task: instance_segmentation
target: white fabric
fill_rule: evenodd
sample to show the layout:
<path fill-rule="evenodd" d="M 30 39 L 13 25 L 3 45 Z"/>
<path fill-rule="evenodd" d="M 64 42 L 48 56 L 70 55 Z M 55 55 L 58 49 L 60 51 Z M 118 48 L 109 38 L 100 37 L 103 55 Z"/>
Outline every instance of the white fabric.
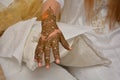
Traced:
<path fill-rule="evenodd" d="M 120 42 L 120 28 L 118 28 L 113 31 L 106 34 L 100 35 L 92 33 L 89 33 L 89 32 L 85 34 L 91 41 L 93 45 L 94 44 L 99 50 L 106 50 L 115 49 L 119 47 L 120 47 L 119 40 Z"/>
<path fill-rule="evenodd" d="M 83 67 L 81 68 L 86 67 L 96 66 L 103 65 L 107 65 L 111 63 L 112 62 L 108 59 L 104 57 L 105 56 L 101 54 L 100 50 L 98 50 L 90 45 L 89 46 L 88 42 L 86 42 L 85 38 L 84 40 L 84 35 L 80 35 L 82 36 L 79 36 L 75 38 L 74 39 L 72 47 L 73 48 L 72 51 L 68 52 L 68 55 L 64 56 L 61 60 L 61 64 L 65 66 L 76 67 Z M 72 61 L 71 59 L 72 57 Z"/>
<path fill-rule="evenodd" d="M 27 39 L 24 51 L 24 54 L 23 59 L 27 66 L 32 70 L 33 70 L 37 67 L 39 66 L 34 62 L 34 55 L 36 46 L 39 38 L 41 27 L 40 22 L 37 22 L 33 27 Z M 92 29 L 93 28 L 87 27 L 75 26 L 62 23 L 58 23 L 59 28 L 61 29 L 65 37 L 69 43 L 71 45 L 73 45 L 74 37 L 84 33 L 88 31 L 91 31 Z M 70 51 L 66 51 L 60 44 L 60 51 L 59 49 L 60 53 L 60 56 L 63 57 L 67 54 L 69 54 L 68 52 Z M 101 62 L 97 61 L 96 62 L 96 63 L 101 64 L 105 61 L 99 61 Z M 51 62 L 55 61 L 54 60 L 53 56 L 51 56 Z M 96 58 L 98 57 L 99 58 L 98 56 L 93 56 Z M 44 62 L 43 60 L 43 64 L 44 66 Z M 91 64 L 90 62 L 89 66 Z M 73 54 L 72 52 L 71 54 Z M 73 47 L 75 46 L 72 46 Z"/>
<path fill-rule="evenodd" d="M 0 63 L 4 72 L 6 77 L 13 75 L 20 72 L 22 68 L 22 66 L 18 63 L 14 57 L 10 58 L 6 58 L 0 57 Z"/>
<path fill-rule="evenodd" d="M 34 57 L 35 49 L 37 44 L 37 40 L 36 42 L 35 39 L 39 39 L 40 31 L 41 31 L 41 27 L 40 22 L 35 23 L 36 19 L 37 18 L 35 18 L 25 21 L 18 22 L 18 23 L 14 25 L 7 29 L 3 35 L 0 39 L 0 54 L 1 52 L 0 56 L 3 57 L 7 57 L 12 58 L 10 57 L 15 57 L 19 63 L 20 64 L 22 63 L 22 59 L 32 71 L 33 70 L 37 67 L 37 66 L 35 62 L 34 61 Z M 58 23 L 59 28 L 60 28 L 63 33 L 65 37 L 69 42 L 72 46 L 72 41 L 74 37 L 84 33 L 92 30 L 94 28 L 86 27 L 84 25 L 84 27 L 69 25 L 62 23 Z M 69 54 L 67 52 L 64 48 L 60 47 L 60 53 L 61 57 L 66 56 L 64 55 Z M 52 56 L 51 61 L 52 63 L 54 60 Z M 7 44 L 4 44 L 5 43 Z"/>
<path fill-rule="evenodd" d="M 24 62 L 27 57 L 28 61 L 27 60 L 26 64 L 29 63 L 29 59 L 30 60 L 32 61 L 33 59 L 29 53 L 30 52 L 25 52 L 26 51 L 34 52 L 29 48 L 30 47 L 36 47 L 30 44 L 29 43 L 28 41 L 29 46 L 28 48 L 24 48 L 26 47 L 25 44 L 27 45 L 26 40 L 30 38 L 27 36 L 34 32 L 36 33 L 33 35 L 31 35 L 32 39 L 34 38 L 37 37 L 38 39 L 38 34 L 39 34 L 41 29 L 40 24 L 40 22 L 35 23 L 36 19 L 37 18 L 34 18 L 29 20 L 19 22 L 16 24 L 7 29 L 3 35 L 0 39 L 0 63 L 2 66 L 6 76 L 7 80 L 17 80 L 23 78 L 22 80 L 31 79 L 31 80 L 36 79 L 33 77 L 34 78 L 29 77 L 33 74 L 34 75 L 36 75 L 40 73 L 39 71 L 34 73 L 34 72 L 29 71 L 25 66 L 24 63 L 22 66 L 22 59 Z M 72 39 L 72 38 L 88 31 L 92 30 L 92 28 L 88 27 L 81 27 L 77 26 L 69 25 L 62 23 L 58 23 L 58 25 L 62 31 L 66 38 L 67 39 Z M 67 72 L 63 71 L 59 74 L 64 74 L 62 75 L 58 75 L 57 78 L 60 77 L 63 77 L 63 79 L 64 80 L 76 80 L 69 75 L 71 74 L 67 74 L 65 73 Z M 42 80 L 47 80 L 49 77 L 46 73 L 43 72 L 46 70 L 42 69 L 44 71 L 40 74 L 43 75 L 36 78 L 43 78 Z M 54 66 L 51 66 L 53 70 L 49 72 L 53 74 L 51 77 L 53 76 L 55 77 L 49 79 L 56 80 L 56 78 L 54 72 L 58 68 L 58 71 L 60 67 L 55 68 Z M 31 62 L 28 66 L 31 70 L 36 69 L 30 66 L 35 66 L 30 64 L 34 62 Z M 62 56 L 64 56 L 66 51 L 65 52 L 62 48 L 61 50 Z M 31 42 L 30 43 L 32 43 L 36 44 L 37 42 L 33 40 L 31 40 Z M 24 56 L 23 53 L 24 51 L 25 53 L 24 54 L 27 56 Z M 72 30 L 73 32 L 73 34 L 69 34 L 71 33 Z M 33 57 L 33 54 L 35 53 L 32 53 L 32 57 Z M 78 31 L 82 30 L 81 31 L 81 32 Z M 60 72 L 60 71 L 57 72 L 57 73 Z M 28 75 L 31 74 L 30 76 Z M 45 77 L 48 76 L 47 78 Z M 65 77 L 62 76 L 67 76 Z M 23 57 L 21 56 L 23 55 Z M 30 57 L 28 57 L 29 55 Z M 19 72 L 19 76 L 18 74 Z M 60 79 L 62 78 L 58 78 Z M 52 60 L 53 62 L 53 59 Z M 8 65 L 10 66 L 7 66 Z"/>
<path fill-rule="evenodd" d="M 69 67 L 69 71 L 79 80 L 114 80 L 112 79 L 118 80 L 120 79 L 120 75 L 119 77 L 120 71 L 119 72 L 120 66 L 120 62 L 119 64 L 120 58 L 120 43 L 119 45 L 120 37 L 120 28 L 116 30 L 109 35 L 109 33 L 106 37 L 105 35 L 102 39 L 101 37 L 97 38 L 94 37 L 93 39 L 95 39 L 92 41 L 95 41 L 97 48 L 100 49 L 105 56 L 106 57 L 112 61 L 112 64 L 108 66 L 104 67 L 106 66 L 93 67 L 81 69 L 79 68 L 75 68 Z M 116 34 L 113 33 L 116 32 Z M 111 39 L 110 37 L 111 35 Z"/>
<path fill-rule="evenodd" d="M 60 55 L 62 59 L 61 60 L 61 64 L 65 66 L 73 66 L 80 67 L 93 66 L 103 64 L 108 64 L 109 62 L 109 60 L 105 58 L 100 55 L 98 55 L 99 52 L 95 51 L 97 50 L 94 50 L 88 46 L 84 40 L 83 41 L 80 34 L 82 34 L 86 32 L 88 32 L 92 30 L 92 28 L 90 27 L 75 26 L 62 23 L 58 23 L 59 28 L 61 29 L 65 37 L 68 41 L 71 46 L 72 44 L 72 51 L 66 51 L 60 44 Z M 31 31 L 28 37 L 25 45 L 24 52 L 23 60 L 30 69 L 33 70 L 37 67 L 39 66 L 34 62 L 34 55 L 36 46 L 39 38 L 41 27 L 40 22 L 36 22 L 31 30 Z M 73 56 L 77 58 L 78 59 L 71 61 L 73 62 L 69 61 Z M 51 62 L 55 61 L 54 60 L 53 56 L 51 56 Z M 43 60 L 43 64 L 44 66 L 44 62 Z M 83 58 L 86 57 L 87 59 Z M 75 37 L 76 35 L 76 39 Z M 76 43 L 77 41 L 77 45 Z M 75 53 L 77 54 L 74 54 Z"/>
<path fill-rule="evenodd" d="M 61 8 L 62 9 L 64 5 L 64 0 L 55 0 L 60 4 Z M 47 1 L 48 0 L 43 0 L 43 3 Z"/>
<path fill-rule="evenodd" d="M 6 7 L 7 7 L 15 0 L 0 0 L 0 4 L 1 3 Z"/>
<path fill-rule="evenodd" d="M 16 65 L 12 66 L 10 63 L 8 64 L 7 65 L 8 61 L 9 60 L 12 62 L 14 62 L 10 60 L 12 59 L 8 59 L 8 60 L 6 59 L 1 59 L 0 57 L 0 63 L 4 71 L 4 72 L 6 79 L 7 80 L 76 80 L 73 76 L 64 69 L 61 67 L 53 63 L 51 64 L 51 68 L 48 70 L 47 71 L 45 67 L 38 68 L 34 71 L 29 70 L 25 65 L 22 65 L 22 66 L 19 72 L 17 72 L 13 73 L 15 69 L 18 69 Z"/>
<path fill-rule="evenodd" d="M 91 33 L 86 34 L 87 38 L 88 36 L 89 38 L 96 47 L 97 49 L 101 50 L 101 51 L 104 55 L 106 57 L 112 61 L 112 64 L 106 67 L 104 66 L 94 67 L 82 69 L 78 68 L 69 68 L 69 70 L 77 79 L 82 80 L 91 80 L 95 79 L 96 80 L 96 79 L 101 80 L 114 80 L 112 79 L 118 80 L 120 79 L 120 75 L 119 77 L 120 71 L 119 72 L 120 66 L 120 62 L 119 64 L 120 58 L 120 42 L 119 44 L 120 38 L 120 28 L 119 28 L 115 30 L 114 31 L 109 33 L 110 34 L 100 35 L 102 36 L 95 35 Z"/>
<path fill-rule="evenodd" d="M 36 18 L 34 18 L 29 20 L 23 21 L 21 21 L 12 26 L 8 29 L 7 29 L 3 35 L 0 39 L 0 56 L 3 57 L 10 57 L 8 58 L 12 57 L 15 57 L 21 65 L 22 58 L 22 54 L 24 49 L 24 45 L 26 41 L 28 35 L 33 25 L 36 20 Z"/>
<path fill-rule="evenodd" d="M 70 67 L 68 67 L 68 69 L 72 74 L 74 76 L 79 80 L 114 80 L 112 79 L 117 80 L 119 80 L 120 78 L 119 73 L 120 75 L 120 62 L 119 64 L 120 58 L 120 42 L 119 44 L 120 38 L 120 28 L 115 29 L 117 30 L 112 31 L 109 33 L 108 29 L 105 30 L 107 30 L 105 34 L 101 35 L 99 34 L 95 34 L 94 31 L 85 33 L 85 36 L 88 37 L 83 39 L 87 42 L 88 42 L 89 45 L 93 47 L 94 44 L 94 48 L 98 49 L 103 55 L 112 61 L 112 63 L 110 65 L 106 66 L 98 66 L 82 68 Z M 83 1 L 85 0 L 65 0 L 65 2 L 62 16 L 61 21 L 64 22 L 72 24 L 86 25 L 85 18 L 84 8 L 84 4 Z M 104 16 L 107 8 L 103 8 L 102 11 L 102 13 Z M 71 61 L 77 58 L 75 57 L 76 58 L 71 58 L 71 60 L 69 61 L 73 62 Z M 107 25 L 108 27 L 108 24 L 104 24 Z M 108 0 L 104 0 L 106 1 Z M 90 41 L 92 42 L 89 42 Z"/>
<path fill-rule="evenodd" d="M 84 0 L 64 0 L 64 6 L 61 16 L 61 22 L 64 22 L 70 24 L 72 24 L 76 25 L 74 24 L 78 25 L 85 26 L 86 21 L 85 20 L 85 16 L 84 3 L 83 4 Z"/>
<path fill-rule="evenodd" d="M 81 38 L 75 41 L 76 42 L 78 43 L 74 44 L 74 50 L 71 52 L 69 53 L 74 53 L 67 56 L 65 56 L 62 62 L 64 64 L 69 63 L 69 66 L 74 65 L 74 67 L 78 67 L 79 64 L 79 67 L 87 66 L 88 68 L 88 64 L 92 64 L 96 61 L 98 61 L 98 63 L 99 65 L 99 62 L 104 61 L 106 61 L 103 63 L 110 63 L 110 61 L 109 61 L 102 56 L 104 55 L 102 55 L 100 50 L 98 49 L 97 51 L 96 49 L 93 43 L 92 45 L 87 44 L 92 42 L 88 39 L 86 42 L 85 37 L 78 37 Z M 85 13 L 84 4 L 84 0 L 65 0 L 65 5 L 63 9 L 61 21 L 66 23 L 71 24 L 83 26 L 87 25 L 85 19 Z M 89 34 L 94 31 L 94 30 L 88 33 L 87 31 L 88 35 Z M 95 56 L 99 56 L 100 57 L 95 57 Z M 72 57 L 72 61 L 70 60 Z M 92 27 L 91 25 L 90 27 Z M 91 37 L 90 35 L 89 37 Z M 94 65 L 95 67 L 95 64 Z"/>
<path fill-rule="evenodd" d="M 61 10 L 63 8 L 64 4 L 64 0 L 57 0 L 60 4 L 61 6 Z"/>
<path fill-rule="evenodd" d="M 37 22 L 37 24 L 35 24 L 36 18 L 35 18 L 28 20 L 19 22 L 16 24 L 7 29 L 3 35 L 0 39 L 0 64 L 2 65 L 3 69 L 4 72 L 7 79 L 8 80 L 35 80 L 33 79 L 40 80 L 38 79 L 47 80 L 49 79 L 54 80 L 77 80 L 66 71 L 62 68 L 54 64 L 51 65 L 51 69 L 48 71 L 44 69 L 44 67 L 39 70 L 40 69 L 38 69 L 33 72 L 27 68 L 26 68 L 25 64 L 22 64 L 22 61 L 24 57 L 22 57 L 23 55 L 25 44 L 27 44 L 26 42 L 27 36 L 28 38 L 29 33 L 33 31 L 34 33 L 34 26 L 37 30 L 36 31 L 38 34 L 40 31 L 40 22 Z M 67 32 L 67 27 L 70 27 L 68 26 L 70 25 L 66 25 L 61 23 L 59 23 L 59 27 L 60 26 L 64 25 L 67 26 L 66 27 L 66 28 L 59 28 L 62 29 L 66 29 L 62 32 L 67 34 L 66 36 L 67 38 L 71 38 L 75 36 L 79 35 L 78 31 L 73 34 L 69 36 L 68 37 L 68 33 L 70 33 L 71 30 L 74 30 L 76 31 L 76 28 L 72 27 L 68 29 L 71 29 L 68 31 Z M 93 28 L 83 28 L 83 31 L 80 33 L 83 33 L 92 29 Z M 31 59 L 34 60 L 30 56 L 30 60 L 29 57 L 27 57 L 31 54 L 27 53 L 25 54 L 29 54 L 25 57 L 28 58 L 30 61 Z M 36 36 L 32 36 L 33 38 Z M 30 47 L 34 47 L 36 46 L 32 46 Z M 33 52 L 32 56 L 34 54 Z M 66 32 L 64 32 L 65 30 Z M 30 50 L 29 48 L 28 50 Z M 57 76 L 56 74 L 57 72 Z M 36 45 L 36 42 L 35 43 Z M 26 63 L 27 65 L 27 62 Z M 58 75 L 59 74 L 61 75 Z"/>

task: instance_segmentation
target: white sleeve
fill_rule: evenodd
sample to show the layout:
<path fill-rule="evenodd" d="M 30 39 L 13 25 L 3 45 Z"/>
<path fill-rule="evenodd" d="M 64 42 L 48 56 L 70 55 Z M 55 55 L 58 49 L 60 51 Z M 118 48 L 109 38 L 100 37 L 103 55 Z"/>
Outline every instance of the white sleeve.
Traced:
<path fill-rule="evenodd" d="M 62 9 L 64 5 L 64 0 L 55 0 L 60 4 L 61 8 Z M 43 0 L 43 3 L 47 1 L 48 0 Z"/>

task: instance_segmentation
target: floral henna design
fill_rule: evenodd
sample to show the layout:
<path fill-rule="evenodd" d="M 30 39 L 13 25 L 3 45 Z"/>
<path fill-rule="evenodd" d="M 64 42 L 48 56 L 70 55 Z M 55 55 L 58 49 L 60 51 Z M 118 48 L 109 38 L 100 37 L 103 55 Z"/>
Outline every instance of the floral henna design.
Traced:
<path fill-rule="evenodd" d="M 50 7 L 44 14 L 43 12 L 42 19 L 42 30 L 40 38 L 37 46 L 35 52 L 35 59 L 38 63 L 38 64 L 40 67 L 42 63 L 42 59 L 44 55 L 44 59 L 46 67 L 47 68 L 49 68 L 50 64 L 50 56 L 51 48 L 56 62 L 57 63 L 59 64 L 60 62 L 59 45 L 59 42 L 62 44 L 65 49 L 70 50 L 72 49 L 69 47 L 69 45 L 65 39 L 62 33 L 58 27 L 56 23 L 56 16 L 55 16 L 53 11 Z"/>

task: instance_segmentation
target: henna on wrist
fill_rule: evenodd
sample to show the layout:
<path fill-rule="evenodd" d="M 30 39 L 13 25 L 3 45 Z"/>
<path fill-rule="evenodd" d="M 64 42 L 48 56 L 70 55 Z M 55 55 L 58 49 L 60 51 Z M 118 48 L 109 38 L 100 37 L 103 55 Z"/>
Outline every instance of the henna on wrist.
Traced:
<path fill-rule="evenodd" d="M 50 8 L 42 14 L 42 24 L 41 22 L 42 26 L 42 29 L 40 38 L 37 46 L 35 52 L 35 58 L 38 63 L 39 66 L 41 66 L 42 62 L 42 58 L 44 55 L 44 59 L 46 67 L 47 68 L 49 68 L 50 64 L 50 56 L 51 48 L 56 62 L 56 63 L 60 63 L 60 59 L 59 48 L 59 41 L 63 46 L 64 48 L 70 50 L 69 44 L 68 44 L 59 28 L 58 27 L 56 23 L 56 16 L 54 14 L 53 10 Z"/>
<path fill-rule="evenodd" d="M 51 6 L 47 11 L 43 13 L 42 18 L 43 16 L 42 21 L 42 29 L 43 27 L 41 34 L 45 36 L 49 36 L 47 35 L 53 32 L 57 29 L 58 29 L 56 22 L 56 16 L 54 14 L 53 9 L 52 11 Z"/>

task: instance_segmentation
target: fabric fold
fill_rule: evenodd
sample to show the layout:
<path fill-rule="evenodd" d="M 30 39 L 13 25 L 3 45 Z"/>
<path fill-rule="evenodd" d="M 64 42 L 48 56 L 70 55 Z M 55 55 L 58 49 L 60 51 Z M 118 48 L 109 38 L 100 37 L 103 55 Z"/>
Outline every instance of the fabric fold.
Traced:
<path fill-rule="evenodd" d="M 3 57 L 10 57 L 8 58 L 12 57 L 15 57 L 16 59 L 19 63 L 20 65 L 22 61 L 22 56 L 25 43 L 28 35 L 33 25 L 36 20 L 36 18 L 32 18 L 32 19 L 24 21 L 21 21 L 15 24 L 8 29 L 7 29 L 3 35 L 0 39 L 0 56 Z"/>
<path fill-rule="evenodd" d="M 36 22 L 32 28 L 31 32 L 30 32 L 28 37 L 26 41 L 26 44 L 24 49 L 23 60 L 26 64 L 28 68 L 32 70 L 32 71 L 36 69 L 38 66 L 36 62 L 34 62 L 34 55 L 36 46 L 38 42 L 40 36 L 41 26 L 41 22 Z M 74 44 L 73 43 L 74 37 L 75 37 L 86 32 L 88 32 L 92 30 L 93 28 L 86 26 L 82 27 L 84 26 L 75 25 L 72 25 L 58 22 L 58 24 L 57 22 L 58 26 L 64 35 L 64 36 L 70 45 Z M 60 56 L 63 57 L 67 54 L 69 53 L 66 53 L 70 51 L 65 50 L 60 44 L 59 48 L 60 46 L 59 52 L 60 50 Z M 54 60 L 54 58 L 51 52 L 51 64 Z M 45 64 L 43 59 L 43 65 Z"/>

